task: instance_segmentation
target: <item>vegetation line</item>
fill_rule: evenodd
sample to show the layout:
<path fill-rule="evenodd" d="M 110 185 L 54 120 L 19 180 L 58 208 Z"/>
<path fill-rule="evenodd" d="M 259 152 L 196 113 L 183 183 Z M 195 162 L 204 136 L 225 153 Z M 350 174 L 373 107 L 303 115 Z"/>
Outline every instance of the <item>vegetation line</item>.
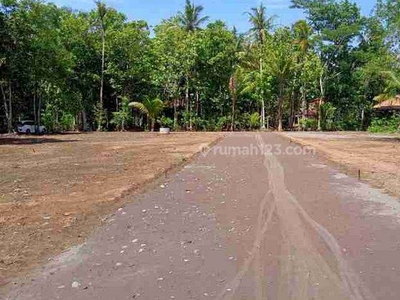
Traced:
<path fill-rule="evenodd" d="M 349 0 L 292 0 L 292 9 L 302 10 L 306 18 L 288 26 L 277 26 L 266 5 L 250 8 L 247 14 L 250 27 L 249 32 L 239 32 L 234 28 L 229 28 L 222 20 L 210 21 L 204 7 L 187 0 L 182 10 L 151 29 L 145 20 L 129 21 L 125 15 L 100 1 L 96 1 L 93 11 L 83 12 L 37 0 L 0 0 L 0 132 L 14 132 L 17 128 L 21 133 L 56 132 L 71 130 L 158 130 L 159 126 L 176 130 L 203 131 L 272 129 L 281 130 L 362 130 L 397 132 L 400 121 L 400 75 L 399 56 L 400 2 L 396 0 L 378 0 L 370 16 L 363 16 L 359 6 Z"/>

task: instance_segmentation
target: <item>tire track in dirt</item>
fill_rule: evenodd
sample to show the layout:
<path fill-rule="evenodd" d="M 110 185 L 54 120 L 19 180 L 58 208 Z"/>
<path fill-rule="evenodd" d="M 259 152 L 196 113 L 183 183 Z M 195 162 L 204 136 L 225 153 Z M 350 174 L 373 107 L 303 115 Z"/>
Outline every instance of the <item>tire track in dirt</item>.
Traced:
<path fill-rule="evenodd" d="M 218 300 L 228 300 L 233 298 L 236 292 L 240 286 L 241 281 L 246 274 L 250 269 L 253 262 L 256 261 L 257 254 L 260 254 L 260 249 L 266 233 L 268 231 L 271 220 L 276 211 L 276 206 L 274 202 L 267 212 L 264 224 L 261 225 L 257 231 L 255 241 L 247 259 L 245 261 L 235 277 L 228 283 L 216 298 Z M 263 200 L 260 205 L 260 210 L 261 220 L 265 214 L 261 213 L 265 210 L 270 193 L 269 191 L 265 196 Z M 256 299 L 258 300 L 260 296 L 259 287 L 256 291 Z M 256 268 L 258 268 L 261 266 L 257 263 Z M 262 281 L 262 277 L 258 279 Z"/>
<path fill-rule="evenodd" d="M 280 264 L 280 283 L 278 294 L 278 299 L 313 299 L 317 298 L 330 299 L 350 299 L 359 300 L 371 298 L 370 294 L 362 284 L 358 277 L 343 258 L 339 244 L 326 228 L 311 218 L 286 187 L 284 169 L 276 157 L 266 152 L 264 163 L 269 172 L 269 180 L 284 240 Z M 338 265 L 333 268 L 329 265 L 313 244 L 311 237 L 315 235 L 326 245 Z M 265 143 L 259 134 L 257 141 L 259 145 Z M 312 229 L 311 233 L 308 228 Z"/>
<path fill-rule="evenodd" d="M 267 299 L 264 294 L 263 251 L 262 245 L 274 213 L 279 217 L 283 238 L 279 266 L 279 276 L 278 299 L 294 299 L 298 300 L 319 299 L 342 299 L 361 300 L 372 299 L 371 295 L 362 284 L 357 275 L 347 263 L 343 257 L 339 244 L 329 231 L 320 224 L 311 218 L 286 187 L 284 169 L 276 157 L 269 153 L 264 153 L 264 163 L 269 175 L 269 190 L 260 204 L 255 240 L 251 251 L 235 277 L 227 284 L 216 299 L 221 300 L 229 300 L 234 298 L 243 278 L 251 269 L 252 263 L 256 279 L 255 300 Z M 323 242 L 332 255 L 337 265 L 331 267 L 314 245 L 312 240 L 315 236 Z M 260 134 L 256 138 L 258 146 L 262 149 L 264 142 Z M 267 203 L 271 198 L 272 202 L 267 211 Z"/>

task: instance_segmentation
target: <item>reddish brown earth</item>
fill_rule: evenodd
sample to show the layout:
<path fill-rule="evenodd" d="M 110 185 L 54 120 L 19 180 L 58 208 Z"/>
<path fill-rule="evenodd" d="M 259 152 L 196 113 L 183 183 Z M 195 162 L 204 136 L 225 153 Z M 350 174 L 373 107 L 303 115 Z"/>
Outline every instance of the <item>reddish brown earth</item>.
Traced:
<path fill-rule="evenodd" d="M 166 135 L 147 133 L 91 133 L 35 137 L 0 137 L 0 287 L 10 281 L 12 277 L 28 272 L 32 267 L 41 265 L 46 259 L 84 241 L 94 228 L 102 223 L 103 219 L 123 203 L 122 196 L 133 192 L 155 177 L 191 158 L 203 144 L 209 144 L 223 135 L 211 133 L 181 133 Z"/>
<path fill-rule="evenodd" d="M 308 145 L 316 148 L 321 155 L 337 165 L 345 172 L 357 177 L 359 171 L 361 179 L 375 186 L 383 189 L 392 195 L 400 199 L 400 135 L 396 134 L 389 135 L 377 134 L 371 134 L 359 132 L 340 132 L 326 133 L 304 132 L 285 133 L 284 135 L 289 137 L 294 141 L 304 145 Z"/>
<path fill-rule="evenodd" d="M 296 145 L 276 134 L 237 133 L 228 136 L 213 148 L 185 166 L 182 170 L 159 179 L 150 188 L 139 195 L 127 197 L 126 205 L 117 210 L 97 232 L 83 244 L 56 258 L 27 278 L 16 281 L 6 299 L 252 299 L 399 299 L 400 262 L 398 255 L 400 246 L 400 204 L 393 198 L 330 167 L 318 157 L 309 154 L 289 155 Z M 255 153 L 253 149 L 262 144 L 273 145 L 269 153 Z"/>

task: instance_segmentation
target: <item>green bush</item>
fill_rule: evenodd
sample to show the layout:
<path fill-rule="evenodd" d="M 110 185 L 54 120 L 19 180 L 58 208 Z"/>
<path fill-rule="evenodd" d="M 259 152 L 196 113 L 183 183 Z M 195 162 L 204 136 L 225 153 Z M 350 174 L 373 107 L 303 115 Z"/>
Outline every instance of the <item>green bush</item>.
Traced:
<path fill-rule="evenodd" d="M 61 118 L 60 122 L 61 128 L 61 130 L 66 131 L 75 130 L 75 119 L 73 115 L 68 113 L 64 113 Z"/>
<path fill-rule="evenodd" d="M 369 132 L 374 133 L 391 133 L 400 132 L 400 115 L 393 115 L 395 116 L 387 117 L 377 117 L 373 118 L 370 126 L 368 129 Z"/>
<path fill-rule="evenodd" d="M 335 130 L 336 128 L 334 121 L 336 111 L 336 107 L 335 107 L 330 103 L 326 103 L 321 106 L 321 109 L 322 117 L 321 124 L 322 130 L 326 130 L 330 131 L 331 130 Z"/>
<path fill-rule="evenodd" d="M 249 118 L 249 123 L 250 129 L 255 130 L 260 128 L 260 114 L 258 112 L 254 112 L 256 113 L 251 114 Z"/>
<path fill-rule="evenodd" d="M 315 119 L 309 118 L 304 119 L 300 120 L 300 125 L 303 130 L 317 130 L 318 128 L 318 121 Z"/>
<path fill-rule="evenodd" d="M 163 127 L 172 129 L 173 125 L 174 125 L 174 121 L 172 119 L 165 116 L 164 115 L 161 119 L 161 126 Z"/>
<path fill-rule="evenodd" d="M 132 121 L 131 108 L 130 110 L 129 103 L 129 99 L 123 96 L 120 108 L 118 112 L 113 112 L 113 117 L 110 124 L 114 124 L 117 128 L 119 130 L 124 131 L 129 122 Z"/>
<path fill-rule="evenodd" d="M 219 117 L 216 125 L 216 129 L 217 131 L 221 131 L 228 130 L 230 128 L 231 124 L 231 119 L 227 117 L 223 116 L 225 117 Z"/>
<path fill-rule="evenodd" d="M 57 121 L 56 114 L 56 112 L 53 106 L 51 105 L 47 105 L 46 108 L 42 114 L 41 117 L 42 124 L 45 126 L 47 131 L 51 133 L 56 132 L 58 129 L 59 125 Z"/>

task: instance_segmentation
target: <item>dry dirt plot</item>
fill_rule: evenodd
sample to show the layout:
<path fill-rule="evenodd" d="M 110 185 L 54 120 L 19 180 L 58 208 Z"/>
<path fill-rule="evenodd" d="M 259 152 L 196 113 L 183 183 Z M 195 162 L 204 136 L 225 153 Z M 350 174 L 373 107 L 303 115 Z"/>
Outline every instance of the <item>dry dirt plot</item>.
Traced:
<path fill-rule="evenodd" d="M 168 135 L 145 133 L 91 133 L 81 134 L 61 135 L 37 138 L 33 137 L 0 137 L 0 287 L 6 284 L 14 276 L 23 274 L 42 263 L 47 258 L 59 253 L 73 245 L 82 242 L 102 220 L 107 214 L 111 213 L 123 203 L 122 196 L 134 191 L 158 175 L 192 157 L 203 144 L 210 144 L 223 135 L 215 133 L 179 133 Z"/>
<path fill-rule="evenodd" d="M 325 157 L 336 164 L 340 168 L 346 172 L 354 176 L 358 176 L 359 171 L 362 179 L 367 181 L 374 186 L 383 189 L 387 192 L 400 199 L 400 135 L 381 135 L 351 132 L 352 133 L 326 133 L 304 132 L 297 133 L 284 133 L 284 135 L 290 137 L 293 141 L 304 145 L 308 145 L 316 148 L 319 154 Z"/>

